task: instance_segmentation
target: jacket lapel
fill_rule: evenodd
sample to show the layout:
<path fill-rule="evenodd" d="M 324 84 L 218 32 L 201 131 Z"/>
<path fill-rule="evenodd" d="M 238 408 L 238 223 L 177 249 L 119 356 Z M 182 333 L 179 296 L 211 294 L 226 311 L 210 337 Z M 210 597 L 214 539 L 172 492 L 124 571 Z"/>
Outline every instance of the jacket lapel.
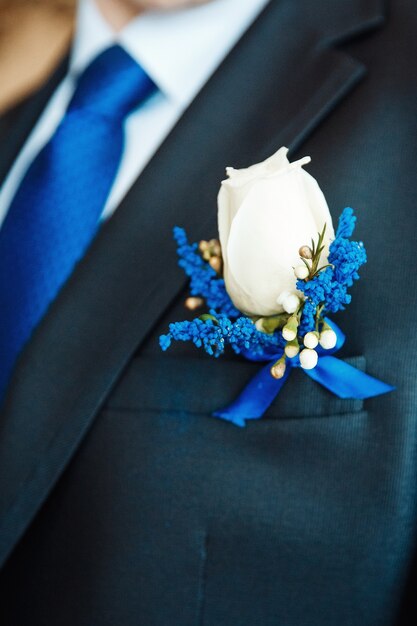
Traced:
<path fill-rule="evenodd" d="M 0 187 L 18 154 L 30 131 L 33 127 L 49 100 L 52 94 L 64 77 L 66 73 L 69 60 L 65 59 L 59 65 L 47 83 L 32 96 L 29 101 L 25 101 L 19 105 L 5 113 L 0 119 L 0 136 L 2 139 L 2 148 L 0 151 Z M 7 149 L 4 149 L 4 142 L 7 142 Z"/>
<path fill-rule="evenodd" d="M 329 0 L 326 31 L 320 30 L 317 17 L 309 16 L 307 2 L 278 1 L 272 0 L 186 112 L 111 219 L 104 224 L 89 250 L 35 332 L 19 359 L 2 412 L 0 430 L 0 564 L 4 562 L 44 501 L 79 445 L 96 415 L 127 363 L 163 312 L 183 286 L 185 280 L 176 265 L 171 233 L 174 225 L 184 225 L 194 239 L 216 235 L 216 194 L 226 165 L 245 166 L 264 158 L 283 144 L 296 149 L 364 75 L 365 68 L 330 45 L 345 36 L 344 29 L 348 27 L 353 34 L 382 21 L 380 2 L 376 0 L 340 2 L 341 11 L 336 11 Z M 21 129 L 12 151 L 14 155 L 25 134 Z M 45 104 L 38 94 L 38 111 Z M 31 123 L 36 116 L 29 105 Z"/>

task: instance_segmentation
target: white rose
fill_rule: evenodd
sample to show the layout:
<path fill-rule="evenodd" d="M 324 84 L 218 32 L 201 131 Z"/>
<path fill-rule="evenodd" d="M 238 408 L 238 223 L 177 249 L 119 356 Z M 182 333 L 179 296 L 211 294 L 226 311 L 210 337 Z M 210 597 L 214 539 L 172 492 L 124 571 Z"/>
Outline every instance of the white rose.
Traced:
<path fill-rule="evenodd" d="M 335 236 L 328 205 L 315 179 L 301 168 L 312 159 L 306 157 L 290 164 L 287 158 L 288 149 L 282 148 L 267 160 L 246 169 L 237 170 L 227 167 L 228 179 L 222 182 L 218 200 L 219 233 L 224 263 L 224 274 L 227 291 L 236 307 L 245 314 L 255 316 L 266 316 L 275 314 L 283 311 L 281 294 L 296 293 L 296 281 L 293 268 L 300 264 L 299 251 L 301 246 L 310 244 L 311 239 L 317 240 L 317 235 L 327 223 L 324 252 L 321 261 L 325 265 L 329 243 Z"/>

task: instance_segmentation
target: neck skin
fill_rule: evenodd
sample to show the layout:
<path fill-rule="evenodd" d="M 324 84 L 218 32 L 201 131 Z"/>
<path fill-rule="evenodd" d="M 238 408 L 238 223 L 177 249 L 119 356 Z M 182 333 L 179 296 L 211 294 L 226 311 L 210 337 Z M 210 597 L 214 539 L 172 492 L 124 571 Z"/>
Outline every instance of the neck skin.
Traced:
<path fill-rule="evenodd" d="M 94 0 L 96 4 L 103 16 L 114 31 L 117 32 L 121 31 L 131 20 L 142 12 L 141 9 L 137 8 L 127 0 Z"/>

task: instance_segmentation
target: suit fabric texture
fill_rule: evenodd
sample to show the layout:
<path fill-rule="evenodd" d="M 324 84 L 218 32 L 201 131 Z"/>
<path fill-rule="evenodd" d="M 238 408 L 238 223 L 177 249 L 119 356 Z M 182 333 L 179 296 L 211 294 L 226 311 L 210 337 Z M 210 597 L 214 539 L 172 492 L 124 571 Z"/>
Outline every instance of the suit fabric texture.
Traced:
<path fill-rule="evenodd" d="M 21 354 L 1 413 L 0 435 L 0 613 L 4 626 L 254 626 L 376 626 L 415 623 L 417 615 L 412 584 L 417 527 L 416 389 L 414 235 L 416 227 L 417 93 L 417 10 L 412 0 L 322 0 L 272 0 L 194 101 L 113 216 L 104 226 Z M 340 357 L 397 387 L 396 392 L 367 401 L 338 399 L 295 370 L 265 417 L 242 430 L 210 416 L 215 409 L 231 401 L 259 367 L 230 354 L 218 362 L 183 344 L 162 355 L 157 340 L 170 321 L 184 318 L 185 279 L 176 265 L 172 226 L 184 226 L 193 240 L 216 236 L 216 193 L 226 165 L 245 167 L 268 156 L 281 145 L 290 146 L 292 159 L 309 153 L 313 160 L 309 169 L 323 188 L 335 220 L 346 204 L 358 210 L 358 237 L 365 242 L 369 258 L 348 310 L 335 319 L 348 337 Z M 65 70 L 63 65 L 42 90 L 1 119 L 0 175 L 2 179 Z"/>

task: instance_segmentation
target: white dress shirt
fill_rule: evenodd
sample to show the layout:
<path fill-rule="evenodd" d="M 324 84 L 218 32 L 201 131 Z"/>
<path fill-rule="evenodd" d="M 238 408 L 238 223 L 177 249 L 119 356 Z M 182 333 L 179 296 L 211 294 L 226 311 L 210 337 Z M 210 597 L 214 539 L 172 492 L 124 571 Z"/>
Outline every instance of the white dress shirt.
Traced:
<path fill-rule="evenodd" d="M 76 32 L 70 57 L 69 72 L 53 95 L 22 149 L 0 191 L 0 226 L 3 221 L 9 206 L 29 166 L 38 153 L 51 137 L 62 119 L 74 91 L 77 77 L 99 53 L 115 43 L 120 45 L 144 68 L 160 90 L 140 108 L 126 119 L 126 143 L 120 166 L 103 211 L 103 218 L 110 216 L 182 114 L 231 49 L 269 0 L 212 0 L 206 4 L 174 11 L 144 13 L 134 19 L 119 33 L 114 32 L 99 11 L 93 0 L 79 0 Z"/>

